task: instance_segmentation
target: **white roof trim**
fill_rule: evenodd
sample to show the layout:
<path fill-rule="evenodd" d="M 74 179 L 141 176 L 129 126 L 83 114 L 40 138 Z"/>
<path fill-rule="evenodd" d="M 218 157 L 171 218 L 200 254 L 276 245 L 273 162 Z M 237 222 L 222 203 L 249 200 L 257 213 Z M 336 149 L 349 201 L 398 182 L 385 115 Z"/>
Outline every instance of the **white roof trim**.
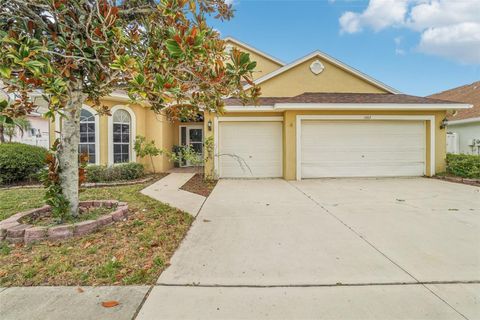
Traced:
<path fill-rule="evenodd" d="M 447 126 L 452 125 L 465 124 L 477 122 L 480 122 L 480 117 L 475 117 L 473 118 L 464 119 L 458 120 L 452 120 L 447 122 Z"/>
<path fill-rule="evenodd" d="M 130 101 L 130 99 L 128 95 L 123 93 L 117 92 L 112 92 L 112 93 L 108 95 L 108 97 L 113 98 L 115 98 L 115 100 L 124 101 Z"/>
<path fill-rule="evenodd" d="M 467 109 L 473 106 L 466 104 L 411 104 L 389 103 L 277 103 L 272 106 L 225 106 L 224 110 L 228 112 L 279 112 L 287 110 L 435 110 L 458 109 Z"/>
<path fill-rule="evenodd" d="M 268 59 L 282 66 L 283 66 L 287 65 L 282 61 L 266 53 L 247 44 L 232 37 L 229 36 L 223 39 L 225 41 L 230 41 L 239 45 L 251 51 Z"/>
<path fill-rule="evenodd" d="M 397 94 L 401 92 L 375 79 L 348 65 L 318 50 L 317 50 L 297 60 L 278 69 L 259 78 L 254 81 L 255 84 L 259 84 L 264 82 L 298 65 L 315 57 L 319 57 L 346 70 L 367 81 L 387 91 L 388 92 Z M 250 85 L 246 85 L 243 89 L 247 89 L 251 87 Z"/>

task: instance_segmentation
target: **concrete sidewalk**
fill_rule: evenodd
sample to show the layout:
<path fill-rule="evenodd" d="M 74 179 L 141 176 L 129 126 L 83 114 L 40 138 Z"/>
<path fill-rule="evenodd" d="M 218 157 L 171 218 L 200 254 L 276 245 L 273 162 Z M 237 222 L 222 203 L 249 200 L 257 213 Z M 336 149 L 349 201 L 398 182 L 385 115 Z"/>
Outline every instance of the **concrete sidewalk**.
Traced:
<path fill-rule="evenodd" d="M 206 198 L 200 195 L 185 191 L 180 189 L 184 184 L 194 176 L 194 173 L 184 173 L 172 172 L 165 177 L 141 191 L 144 194 L 161 202 L 166 203 L 173 207 L 177 208 L 190 214 L 196 216 L 198 213 Z"/>
<path fill-rule="evenodd" d="M 474 292 L 480 292 L 480 284 L 470 284 L 461 289 L 452 285 L 435 285 L 436 289 L 442 293 L 449 291 L 461 293 L 459 297 L 448 296 L 448 302 L 455 298 L 458 302 L 450 306 L 434 295 L 423 285 L 334 286 L 328 287 L 276 287 L 272 288 L 234 287 L 180 287 L 156 286 L 150 294 L 144 306 L 138 315 L 137 320 L 170 319 L 340 319 L 383 319 L 415 319 L 430 320 L 479 319 L 479 301 Z"/>
<path fill-rule="evenodd" d="M 96 320 L 100 319 L 105 320 L 111 319 L 120 320 L 129 320 L 133 318 L 147 293 L 150 288 L 149 286 L 110 286 L 108 287 L 16 287 L 0 289 L 0 319 L 5 320 Z M 119 305 L 110 308 L 106 308 L 101 305 L 102 302 L 113 300 L 118 301 Z"/>

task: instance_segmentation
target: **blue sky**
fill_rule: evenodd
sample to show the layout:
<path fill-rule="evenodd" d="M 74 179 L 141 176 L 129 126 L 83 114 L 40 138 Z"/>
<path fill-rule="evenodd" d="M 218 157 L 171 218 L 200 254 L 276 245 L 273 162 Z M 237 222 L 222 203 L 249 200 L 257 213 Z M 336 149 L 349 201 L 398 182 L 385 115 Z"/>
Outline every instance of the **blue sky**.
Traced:
<path fill-rule="evenodd" d="M 235 16 L 230 22 L 210 21 L 213 26 L 221 32 L 222 36 L 232 36 L 274 56 L 287 63 L 318 49 L 405 93 L 423 96 L 480 80 L 480 36 L 470 34 L 480 26 L 480 19 L 480 0 L 465 0 L 471 2 L 470 7 L 457 8 L 453 2 L 459 0 L 334 0 L 280 1 L 234 0 Z M 454 20 L 449 16 L 444 17 L 434 10 L 457 13 Z M 479 9 L 473 16 L 469 13 L 472 9 Z M 423 6 L 417 5 L 423 1 Z"/>

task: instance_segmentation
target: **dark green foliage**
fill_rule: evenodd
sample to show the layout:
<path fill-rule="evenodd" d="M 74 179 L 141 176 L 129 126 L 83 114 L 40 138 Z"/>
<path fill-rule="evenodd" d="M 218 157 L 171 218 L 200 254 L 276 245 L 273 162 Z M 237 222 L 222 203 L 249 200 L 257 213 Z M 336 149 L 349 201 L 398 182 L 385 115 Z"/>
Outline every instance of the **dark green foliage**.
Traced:
<path fill-rule="evenodd" d="M 41 147 L 34 146 L 20 143 L 2 143 L 0 146 L 0 185 L 35 179 L 37 174 L 45 165 L 47 150 Z"/>
<path fill-rule="evenodd" d="M 447 154 L 447 173 L 457 176 L 467 178 L 480 178 L 480 155 L 451 154 Z"/>
<path fill-rule="evenodd" d="M 111 166 L 95 165 L 90 165 L 86 167 L 87 182 L 105 182 L 127 180 L 132 180 L 140 178 L 145 175 L 144 168 L 142 164 L 138 163 L 130 162 L 132 163 L 119 164 Z"/>

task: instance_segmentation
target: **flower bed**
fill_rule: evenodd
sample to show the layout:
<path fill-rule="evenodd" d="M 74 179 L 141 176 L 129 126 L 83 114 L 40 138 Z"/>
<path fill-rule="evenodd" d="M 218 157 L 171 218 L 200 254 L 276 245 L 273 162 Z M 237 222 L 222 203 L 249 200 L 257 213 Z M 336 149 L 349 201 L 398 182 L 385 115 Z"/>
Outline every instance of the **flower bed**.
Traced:
<path fill-rule="evenodd" d="M 101 215 L 95 219 L 66 224 L 62 224 L 53 226 L 35 225 L 30 224 L 29 221 L 41 220 L 49 216 L 50 210 L 50 206 L 46 206 L 24 212 L 18 213 L 0 222 L 0 240 L 4 240 L 11 243 L 29 243 L 37 241 L 50 240 L 59 240 L 88 234 L 93 232 L 104 226 L 127 218 L 128 210 L 128 206 L 125 202 L 121 202 L 114 200 L 97 200 L 93 201 L 84 201 L 80 202 L 80 215 L 84 212 L 89 212 L 91 208 L 103 208 L 112 209 L 111 213 Z"/>

